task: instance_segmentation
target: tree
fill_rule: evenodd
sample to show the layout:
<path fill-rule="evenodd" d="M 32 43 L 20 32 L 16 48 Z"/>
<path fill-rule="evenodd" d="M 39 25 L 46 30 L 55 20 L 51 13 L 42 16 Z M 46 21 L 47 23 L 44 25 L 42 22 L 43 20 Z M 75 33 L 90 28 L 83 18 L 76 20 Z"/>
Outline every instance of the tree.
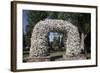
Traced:
<path fill-rule="evenodd" d="M 32 32 L 33 29 L 37 22 L 41 21 L 39 20 L 44 20 L 47 16 L 46 12 L 42 11 L 28 11 L 27 14 L 27 22 L 28 22 L 26 26 L 26 32 L 24 34 L 26 41 L 26 45 L 27 43 L 26 47 L 30 47 L 30 40 Z M 23 40 L 24 42 L 24 39 Z"/>
<path fill-rule="evenodd" d="M 85 46 L 84 41 L 87 36 L 91 31 L 91 27 L 90 29 L 91 25 L 91 19 L 90 21 L 91 15 L 90 14 L 84 13 L 85 14 L 80 14 L 80 16 L 78 18 L 78 25 L 77 25 L 81 33 L 81 39 L 80 48 L 84 50 L 86 50 L 84 48 Z"/>
<path fill-rule="evenodd" d="M 58 15 L 58 12 L 47 12 L 48 17 L 46 18 L 53 19 L 57 19 Z"/>
<path fill-rule="evenodd" d="M 54 50 L 57 50 L 58 46 L 58 42 L 57 37 L 54 36 L 53 41 L 52 48 L 53 46 Z"/>
<path fill-rule="evenodd" d="M 85 45 L 84 41 L 87 36 L 91 31 L 90 26 L 91 28 L 91 22 L 90 18 L 91 20 L 91 15 L 88 13 L 59 13 L 58 15 L 58 19 L 62 19 L 70 22 L 76 26 L 77 26 L 80 32 L 80 37 L 81 35 L 80 39 L 81 38 L 80 44 L 80 48 L 84 50 L 86 49 L 84 49 Z"/>
<path fill-rule="evenodd" d="M 91 31 L 90 26 L 91 28 L 91 20 L 90 22 L 91 15 L 88 13 L 58 13 L 58 19 L 61 19 L 66 20 L 70 22 L 76 26 L 77 26 L 80 32 L 80 37 L 81 35 L 80 39 L 81 37 L 80 48 L 84 50 L 85 45 L 84 41 L 87 36 Z"/>
<path fill-rule="evenodd" d="M 64 47 L 64 39 L 62 38 L 64 38 L 62 34 L 61 41 L 61 48 Z"/>

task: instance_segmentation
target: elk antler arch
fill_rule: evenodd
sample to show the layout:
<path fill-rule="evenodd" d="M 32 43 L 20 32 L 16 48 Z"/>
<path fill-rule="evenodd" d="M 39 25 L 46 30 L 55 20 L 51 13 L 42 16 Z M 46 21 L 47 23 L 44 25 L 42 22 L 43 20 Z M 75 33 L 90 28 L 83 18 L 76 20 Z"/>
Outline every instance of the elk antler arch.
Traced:
<path fill-rule="evenodd" d="M 32 33 L 31 40 L 30 55 L 31 59 L 33 57 L 43 57 L 48 56 L 48 47 L 49 49 L 48 42 L 48 32 L 54 31 L 55 32 L 62 32 L 64 35 L 64 45 L 66 49 L 66 53 L 65 55 L 69 56 L 78 55 L 80 52 L 80 47 L 79 49 L 80 45 L 80 39 L 78 30 L 76 26 L 71 24 L 72 23 L 63 20 L 53 19 L 46 19 L 42 21 L 39 21 L 35 26 Z"/>

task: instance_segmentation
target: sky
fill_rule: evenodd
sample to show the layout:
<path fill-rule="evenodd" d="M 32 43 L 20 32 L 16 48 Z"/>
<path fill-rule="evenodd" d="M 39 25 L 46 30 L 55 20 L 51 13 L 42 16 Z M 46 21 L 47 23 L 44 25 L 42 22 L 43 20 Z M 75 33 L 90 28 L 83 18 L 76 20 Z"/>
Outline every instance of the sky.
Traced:
<path fill-rule="evenodd" d="M 56 32 L 49 32 L 50 34 L 49 38 L 51 42 L 52 40 L 53 42 L 54 37 L 58 37 L 58 33 Z"/>
<path fill-rule="evenodd" d="M 52 32 L 50 32 L 50 36 L 49 37 L 50 41 L 53 41 L 54 36 Z"/>
<path fill-rule="evenodd" d="M 25 32 L 27 23 L 27 13 L 28 11 L 27 10 L 23 10 L 23 32 Z"/>

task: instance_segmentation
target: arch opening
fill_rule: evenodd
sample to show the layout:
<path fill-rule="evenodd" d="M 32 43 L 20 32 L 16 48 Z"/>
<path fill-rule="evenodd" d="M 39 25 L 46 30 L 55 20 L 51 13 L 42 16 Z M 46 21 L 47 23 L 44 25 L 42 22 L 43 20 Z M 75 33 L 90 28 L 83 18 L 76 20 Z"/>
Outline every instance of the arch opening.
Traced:
<path fill-rule="evenodd" d="M 64 42 L 63 37 L 64 39 L 63 34 L 64 33 L 58 32 L 48 32 L 48 42 L 49 50 L 48 48 L 49 54 L 50 58 L 51 57 L 50 61 L 63 61 L 64 59 L 63 60 L 63 55 L 64 55 L 66 50 L 64 46 Z"/>

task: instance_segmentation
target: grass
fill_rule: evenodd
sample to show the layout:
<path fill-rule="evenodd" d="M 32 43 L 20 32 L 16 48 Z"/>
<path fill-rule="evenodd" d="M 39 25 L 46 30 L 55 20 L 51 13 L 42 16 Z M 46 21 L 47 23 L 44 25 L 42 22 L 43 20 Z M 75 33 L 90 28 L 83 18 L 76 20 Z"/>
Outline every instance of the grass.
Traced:
<path fill-rule="evenodd" d="M 48 56 L 53 57 L 63 56 L 65 54 L 65 50 L 61 51 L 54 51 L 49 53 L 50 55 Z M 29 55 L 29 51 L 23 51 L 23 62 L 24 62 L 28 59 Z M 91 58 L 91 55 L 92 54 L 88 53 L 84 55 L 88 58 L 86 59 L 89 59 Z"/>
<path fill-rule="evenodd" d="M 51 58 L 52 57 L 55 56 L 60 56 L 64 54 L 66 52 L 62 51 L 57 51 L 59 52 L 54 52 L 50 53 Z"/>
<path fill-rule="evenodd" d="M 57 51 L 55 52 L 51 52 L 50 55 L 51 57 L 62 56 L 64 56 L 62 55 L 66 52 L 64 51 Z M 24 51 L 23 54 L 23 62 L 26 62 L 29 56 L 29 51 Z"/>
<path fill-rule="evenodd" d="M 52 52 L 51 51 L 50 56 L 57 56 L 62 55 L 66 52 L 62 51 L 58 51 L 56 52 Z M 24 51 L 23 53 L 23 57 L 28 57 L 29 55 L 29 51 Z"/>

